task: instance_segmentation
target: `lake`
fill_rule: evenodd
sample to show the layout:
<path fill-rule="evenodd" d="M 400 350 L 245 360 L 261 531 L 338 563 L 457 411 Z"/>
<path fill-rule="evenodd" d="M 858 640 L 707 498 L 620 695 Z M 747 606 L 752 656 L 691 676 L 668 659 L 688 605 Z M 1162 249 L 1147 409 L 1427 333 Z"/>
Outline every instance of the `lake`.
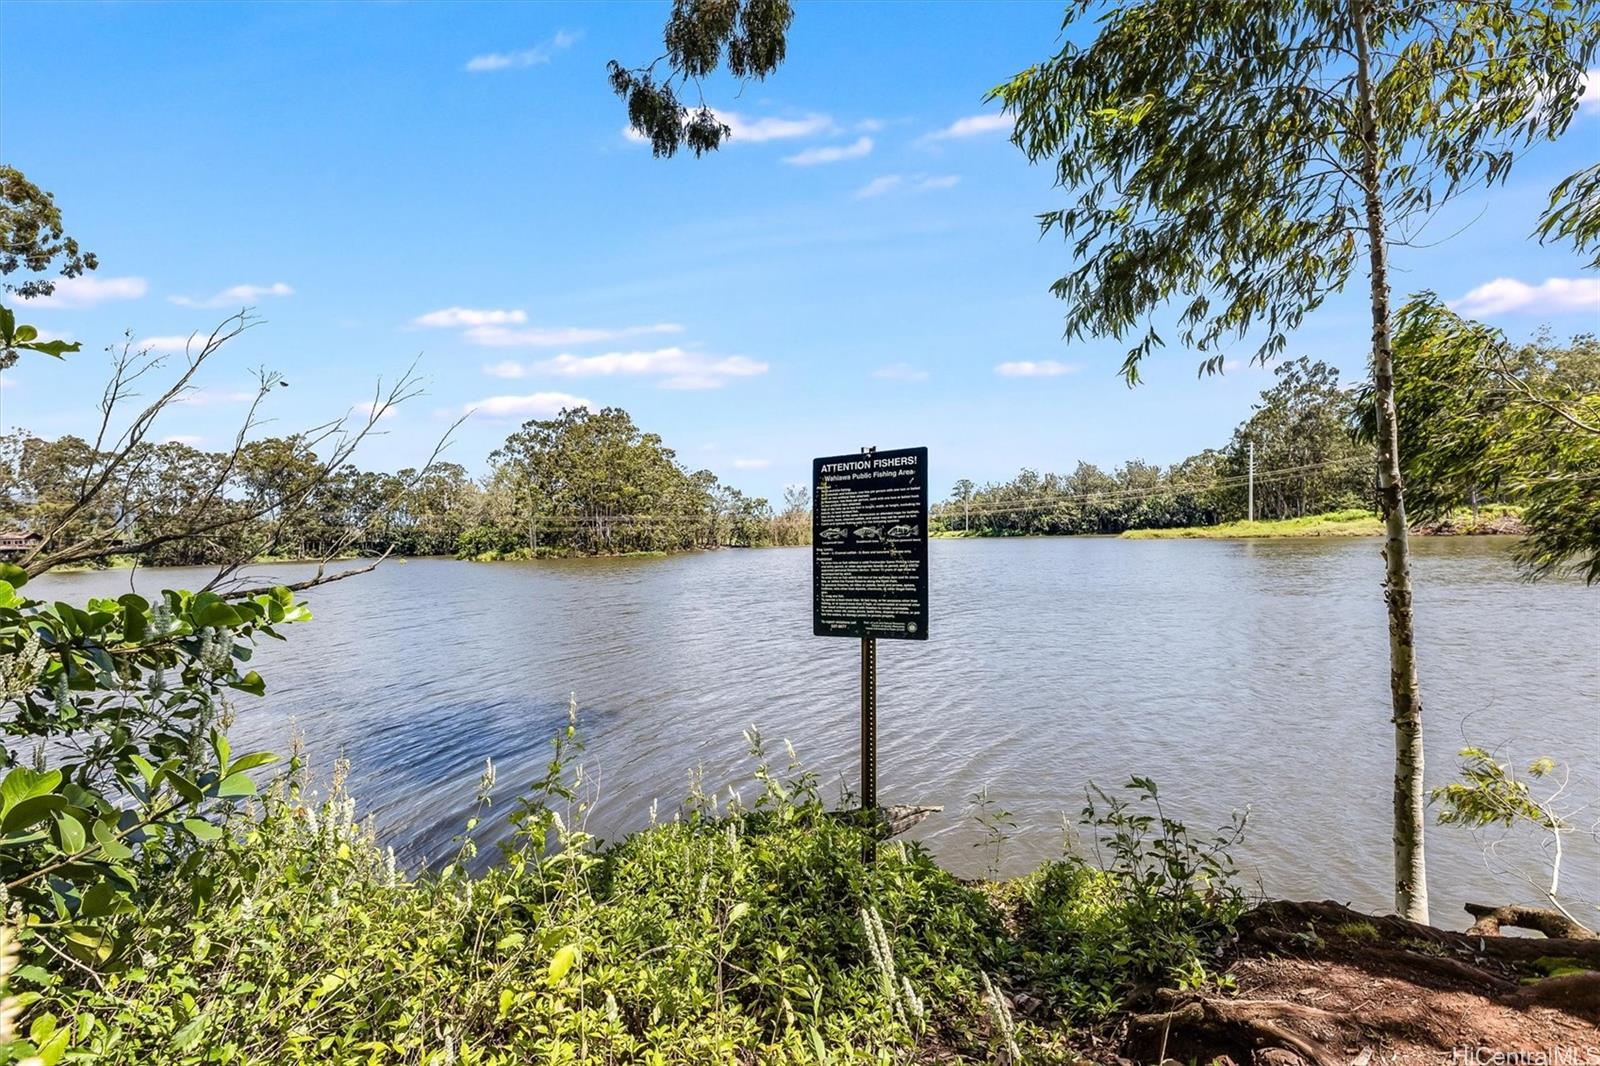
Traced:
<path fill-rule="evenodd" d="M 1076 819 L 1088 780 L 1112 789 L 1137 772 L 1159 781 L 1168 812 L 1198 828 L 1221 824 L 1233 808 L 1250 808 L 1243 867 L 1269 894 L 1338 899 L 1369 910 L 1389 907 L 1392 749 L 1379 541 L 1369 539 L 1189 541 L 1068 538 L 933 541 L 931 640 L 880 642 L 880 800 L 945 805 L 913 833 L 960 875 L 986 872 L 983 832 L 963 810 L 981 787 L 1019 823 L 1000 855 L 1002 872 L 1019 873 L 1061 852 L 1063 818 Z M 263 645 L 254 662 L 269 682 L 265 699 L 241 696 L 233 749 L 286 748 L 293 721 L 323 774 L 340 750 L 351 760 L 350 787 L 387 842 L 412 864 L 451 853 L 486 757 L 495 759 L 502 810 L 521 785 L 541 775 L 570 694 L 576 695 L 596 800 L 588 829 L 608 837 L 648 823 L 653 801 L 670 814 L 698 766 L 708 788 L 755 793 L 741 730 L 758 725 L 781 763 L 785 737 L 822 779 L 826 797 L 856 781 L 858 642 L 811 636 L 809 549 L 760 549 L 653 558 L 478 564 L 432 559 L 388 562 L 373 573 L 307 593 L 316 620 Z M 1464 744 L 1490 747 L 1523 765 L 1545 753 L 1572 766 L 1575 801 L 1600 801 L 1600 592 L 1575 581 L 1520 582 L 1499 538 L 1418 538 L 1414 575 L 1430 786 L 1448 781 Z M 1435 922 L 1463 925 L 1462 901 L 1534 900 L 1535 892 L 1485 858 L 1482 840 L 1459 828 L 1431 827 L 1428 844 Z M 127 571 L 41 577 L 27 591 L 75 601 L 128 590 Z M 1567 843 L 1564 885 L 1600 886 L 1594 807 Z M 209 570 L 139 570 L 139 590 L 203 585 Z M 1535 866 L 1542 856 L 1520 837 L 1498 857 Z M 254 573 L 292 581 L 307 567 L 261 566 Z"/>

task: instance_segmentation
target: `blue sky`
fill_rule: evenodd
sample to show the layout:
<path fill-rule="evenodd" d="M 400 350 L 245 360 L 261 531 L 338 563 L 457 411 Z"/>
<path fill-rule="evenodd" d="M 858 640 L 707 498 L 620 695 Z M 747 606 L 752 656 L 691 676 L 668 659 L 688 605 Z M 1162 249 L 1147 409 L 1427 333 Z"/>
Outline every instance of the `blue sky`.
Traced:
<path fill-rule="evenodd" d="M 605 61 L 654 58 L 667 5 L 7 4 L 0 6 L 0 34 L 55 65 L 7 63 L 0 73 L 0 154 L 58 197 L 71 229 L 103 262 L 92 281 L 22 315 L 49 333 L 85 342 L 68 364 L 30 359 L 5 374 L 0 425 L 48 435 L 89 431 L 106 345 L 128 330 L 161 346 L 251 303 L 266 321 L 219 356 L 194 401 L 170 413 L 156 434 L 221 447 L 238 421 L 251 367 L 268 364 L 291 383 L 273 399 L 271 431 L 284 432 L 343 413 L 420 356 L 428 392 L 387 421 L 358 461 L 389 470 L 422 460 L 453 416 L 477 406 L 446 455 L 476 472 L 522 417 L 545 416 L 566 397 L 623 406 L 689 463 L 766 496 L 807 478 L 811 456 L 875 446 L 930 446 L 938 493 L 958 478 L 1005 479 L 1022 466 L 1068 471 L 1079 458 L 1109 466 L 1132 456 L 1164 464 L 1225 441 L 1271 373 L 1249 366 L 1197 381 L 1195 354 L 1172 348 L 1147 363 L 1146 383 L 1130 391 L 1117 376 L 1117 342 L 1065 343 L 1049 283 L 1071 265 L 1059 238 L 1040 239 L 1034 216 L 1064 198 L 1008 141 L 985 90 L 1055 49 L 1062 9 L 1055 4 L 800 5 L 785 66 L 763 84 L 707 83 L 707 102 L 728 113 L 736 136 L 715 156 L 658 160 L 624 135 L 624 110 L 605 84 Z M 1527 239 L 1551 184 L 1600 149 L 1600 95 L 1591 95 L 1564 141 L 1528 154 L 1507 186 L 1458 202 L 1430 233 L 1444 244 L 1395 252 L 1397 292 L 1432 288 L 1463 307 L 1521 337 L 1547 322 L 1562 334 L 1600 328 L 1600 284 L 1571 252 Z M 1289 347 L 1361 374 L 1368 334 L 1362 284 L 1318 312 Z"/>

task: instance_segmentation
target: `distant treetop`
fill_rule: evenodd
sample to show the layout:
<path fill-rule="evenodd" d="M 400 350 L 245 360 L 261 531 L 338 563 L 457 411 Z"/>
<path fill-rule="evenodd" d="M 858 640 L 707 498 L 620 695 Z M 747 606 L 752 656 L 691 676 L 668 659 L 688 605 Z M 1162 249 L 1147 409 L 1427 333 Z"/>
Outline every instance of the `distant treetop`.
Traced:
<path fill-rule="evenodd" d="M 77 241 L 65 233 L 61 215 L 52 195 L 31 182 L 15 167 L 0 165 L 0 276 L 8 277 L 19 269 L 42 275 L 56 265 L 62 277 L 77 277 L 99 265 L 94 253 L 81 250 Z M 26 299 L 51 294 L 56 286 L 54 280 L 47 277 L 31 277 L 16 283 L 5 281 L 4 289 Z"/>

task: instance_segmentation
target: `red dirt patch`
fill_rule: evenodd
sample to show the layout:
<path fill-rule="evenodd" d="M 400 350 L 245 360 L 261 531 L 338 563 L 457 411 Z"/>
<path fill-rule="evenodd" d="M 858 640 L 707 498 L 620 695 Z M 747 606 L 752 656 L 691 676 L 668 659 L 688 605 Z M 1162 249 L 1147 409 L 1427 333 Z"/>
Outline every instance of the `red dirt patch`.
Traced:
<path fill-rule="evenodd" d="M 1188 995 L 1164 994 L 1157 1010 L 1131 1018 L 1126 1052 L 1143 1062 L 1156 1062 L 1164 1032 L 1167 1057 L 1185 1061 L 1327 1066 L 1377 1066 L 1388 1063 L 1556 1066 L 1600 1063 L 1600 941 L 1467 936 L 1389 917 L 1367 917 L 1334 903 L 1274 903 L 1264 905 L 1246 917 L 1229 971 L 1237 986 L 1231 994 Z M 1594 970 L 1549 978 L 1552 959 L 1563 959 Z"/>

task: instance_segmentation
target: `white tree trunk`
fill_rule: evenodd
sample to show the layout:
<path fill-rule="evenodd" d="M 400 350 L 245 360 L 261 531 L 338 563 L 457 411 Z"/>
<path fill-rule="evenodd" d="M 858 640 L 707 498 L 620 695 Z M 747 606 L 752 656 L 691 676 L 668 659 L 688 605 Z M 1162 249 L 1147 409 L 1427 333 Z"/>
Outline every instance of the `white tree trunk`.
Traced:
<path fill-rule="evenodd" d="M 1392 715 L 1396 743 L 1393 788 L 1393 851 L 1396 912 L 1410 920 L 1427 924 L 1429 911 L 1424 852 L 1425 801 L 1421 695 L 1416 668 L 1408 528 L 1400 466 L 1398 417 L 1394 397 L 1394 378 L 1390 326 L 1390 295 L 1387 279 L 1386 236 L 1379 179 L 1379 159 L 1368 41 L 1369 0 L 1350 0 L 1356 51 L 1363 189 L 1370 260 L 1373 376 L 1378 435 L 1380 504 L 1385 526 L 1386 600 L 1388 616 Z"/>

